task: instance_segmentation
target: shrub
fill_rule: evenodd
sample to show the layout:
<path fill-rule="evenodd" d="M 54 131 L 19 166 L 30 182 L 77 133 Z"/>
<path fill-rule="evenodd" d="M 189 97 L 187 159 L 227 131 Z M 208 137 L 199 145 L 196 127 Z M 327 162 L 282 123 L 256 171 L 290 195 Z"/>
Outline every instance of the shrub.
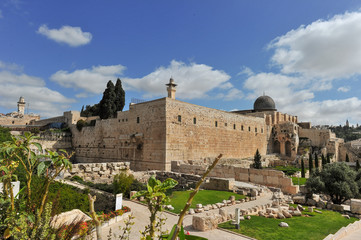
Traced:
<path fill-rule="evenodd" d="M 114 176 L 112 187 L 113 185 L 113 193 L 115 194 L 122 193 L 126 196 L 129 196 L 131 190 L 131 186 L 135 179 L 133 175 L 127 174 L 126 171 L 124 171 Z"/>
<path fill-rule="evenodd" d="M 84 120 L 80 119 L 79 121 L 78 119 L 76 126 L 79 131 L 81 131 L 83 127 L 87 126 L 87 124 Z"/>

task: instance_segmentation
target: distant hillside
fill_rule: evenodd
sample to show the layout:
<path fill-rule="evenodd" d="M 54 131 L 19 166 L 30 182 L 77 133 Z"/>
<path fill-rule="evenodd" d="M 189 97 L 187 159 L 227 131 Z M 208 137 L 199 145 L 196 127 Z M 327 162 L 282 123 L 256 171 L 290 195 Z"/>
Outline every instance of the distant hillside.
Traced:
<path fill-rule="evenodd" d="M 343 126 L 332 126 L 328 128 L 330 129 L 335 133 L 338 138 L 343 138 L 345 141 L 346 142 L 354 140 L 361 138 L 361 126 L 355 128 L 351 127 Z"/>

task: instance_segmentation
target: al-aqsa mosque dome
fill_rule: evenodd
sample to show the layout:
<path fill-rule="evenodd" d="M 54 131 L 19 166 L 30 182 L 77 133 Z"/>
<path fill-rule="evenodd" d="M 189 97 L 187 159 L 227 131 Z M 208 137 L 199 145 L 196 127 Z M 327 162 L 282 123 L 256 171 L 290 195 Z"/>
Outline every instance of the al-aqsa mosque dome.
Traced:
<path fill-rule="evenodd" d="M 259 97 L 258 97 L 254 103 L 254 111 L 276 111 L 275 103 L 273 99 L 271 97 L 264 95 Z"/>

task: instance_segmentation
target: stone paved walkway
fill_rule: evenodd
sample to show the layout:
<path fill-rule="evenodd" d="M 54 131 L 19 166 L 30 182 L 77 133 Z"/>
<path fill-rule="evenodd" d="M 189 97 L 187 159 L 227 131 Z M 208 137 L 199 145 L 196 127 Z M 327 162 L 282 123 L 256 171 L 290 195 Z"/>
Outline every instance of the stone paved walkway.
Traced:
<path fill-rule="evenodd" d="M 123 205 L 130 207 L 135 218 L 134 221 L 135 223 L 132 227 L 131 235 L 130 239 L 135 240 L 140 239 L 141 235 L 139 231 L 143 231 L 145 226 L 149 224 L 149 212 L 146 206 L 133 201 L 123 200 Z M 205 232 L 197 231 L 192 228 L 192 215 L 187 215 L 184 219 L 183 225 L 185 230 L 192 234 L 204 237 L 210 240 L 234 240 L 249 239 L 251 238 L 243 237 L 218 229 L 213 230 Z M 260 197 L 256 200 L 239 204 L 233 205 L 234 206 L 223 207 L 230 213 L 234 213 L 235 208 L 245 209 L 254 207 L 258 205 L 264 205 L 272 202 L 271 198 L 273 193 L 267 192 L 264 196 Z M 113 234 L 119 235 L 120 233 L 119 226 L 124 226 L 123 220 L 122 222 L 115 223 L 109 226 L 102 229 L 102 235 L 103 239 L 107 239 L 106 237 L 108 234 L 111 227 Z M 178 220 L 178 216 L 168 213 L 162 213 L 167 219 L 165 227 L 169 232 L 175 223 L 176 224 Z M 207 212 L 219 213 L 219 209 L 214 209 Z"/>

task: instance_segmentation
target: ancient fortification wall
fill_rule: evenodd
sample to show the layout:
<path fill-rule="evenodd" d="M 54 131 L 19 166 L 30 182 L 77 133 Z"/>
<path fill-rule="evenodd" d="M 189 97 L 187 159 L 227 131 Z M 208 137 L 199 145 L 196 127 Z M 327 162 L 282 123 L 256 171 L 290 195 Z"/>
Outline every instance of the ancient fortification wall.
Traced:
<path fill-rule="evenodd" d="M 224 158 L 244 158 L 253 156 L 258 148 L 262 155 L 266 154 L 268 137 L 267 134 L 267 127 L 263 118 L 248 116 L 216 110 L 179 101 L 168 98 L 166 99 L 167 129 L 166 131 L 167 135 L 166 147 L 167 151 L 167 161 L 169 165 L 171 160 L 179 160 L 183 161 L 192 160 L 200 160 L 209 157 L 215 157 L 222 153 L 224 154 Z"/>
<path fill-rule="evenodd" d="M 280 188 L 283 192 L 291 194 L 296 194 L 299 190 L 299 186 L 294 186 L 291 178 L 287 177 L 282 171 L 271 170 L 267 169 L 261 169 L 243 168 L 231 166 L 222 165 L 218 165 L 210 172 L 209 177 L 226 178 L 232 178 L 238 181 L 247 182 L 251 182 L 257 184 L 275 187 Z M 201 175 L 206 171 L 208 165 L 191 165 L 178 162 L 172 162 L 172 171 L 175 172 L 192 174 Z"/>
<path fill-rule="evenodd" d="M 76 152 L 76 158 L 77 162 L 89 163 L 92 162 L 112 162 L 125 161 L 130 162 L 132 170 L 145 170 L 149 169 L 156 170 L 166 170 L 165 157 L 165 144 L 166 140 L 165 129 L 165 99 L 161 99 L 153 101 L 132 105 L 130 105 L 130 111 L 118 112 L 118 118 L 102 120 L 96 120 L 95 126 L 84 127 L 79 133 L 75 126 L 72 127 L 73 139 L 73 146 Z"/>

